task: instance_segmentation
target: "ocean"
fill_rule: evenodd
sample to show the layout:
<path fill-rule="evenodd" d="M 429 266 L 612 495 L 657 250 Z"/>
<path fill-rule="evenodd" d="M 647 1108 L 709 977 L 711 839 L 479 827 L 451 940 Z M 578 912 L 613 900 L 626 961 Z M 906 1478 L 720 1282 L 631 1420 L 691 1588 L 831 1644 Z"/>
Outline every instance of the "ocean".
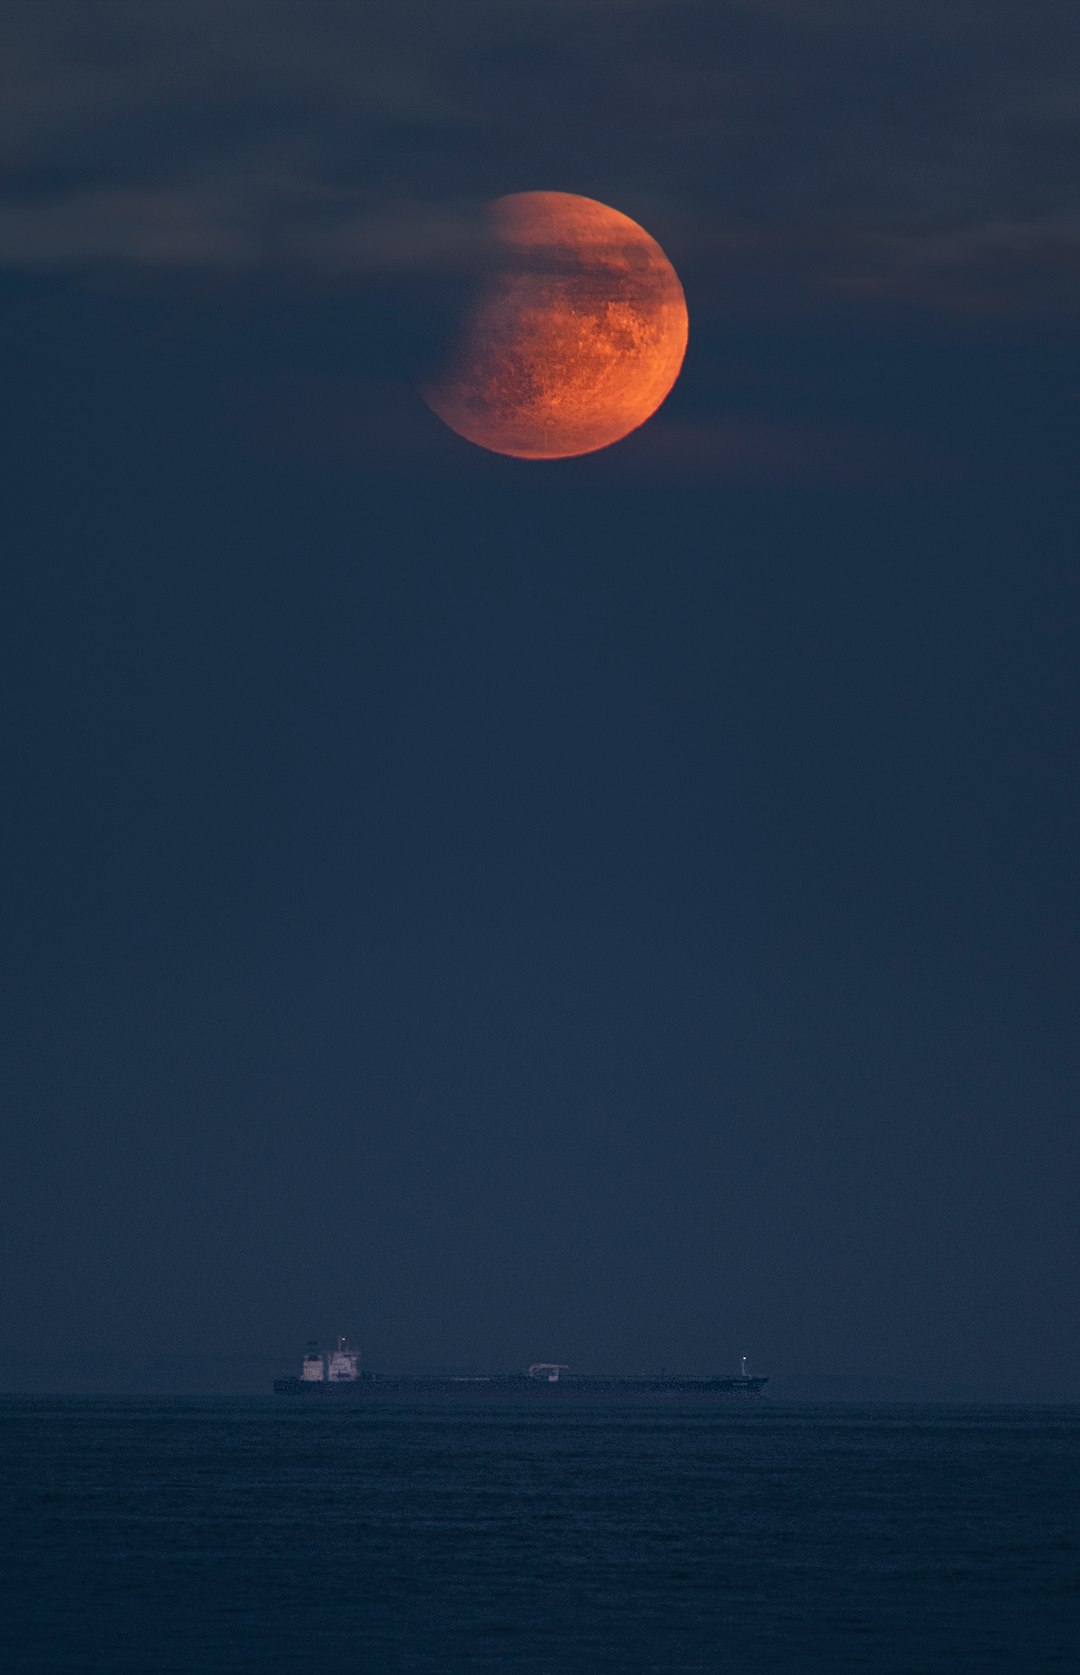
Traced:
<path fill-rule="evenodd" d="M 1080 1669 L 1080 1408 L 823 1406 L 514 1400 L 356 1406 L 268 1399 L 11 1398 L 0 1399 L 0 1570 L 6 1601 L 0 1616 L 0 1668 L 30 1675 L 65 1671 L 267 1675 L 326 1670 L 453 1675 L 460 1672 L 720 1671 L 897 1675 L 1043 1675 Z"/>

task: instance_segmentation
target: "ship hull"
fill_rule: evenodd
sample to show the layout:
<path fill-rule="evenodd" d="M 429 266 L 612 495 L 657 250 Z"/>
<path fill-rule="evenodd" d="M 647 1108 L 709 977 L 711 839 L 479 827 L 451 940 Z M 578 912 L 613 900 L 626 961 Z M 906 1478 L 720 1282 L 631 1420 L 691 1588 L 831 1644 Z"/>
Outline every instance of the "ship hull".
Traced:
<path fill-rule="evenodd" d="M 353 1382 L 307 1381 L 294 1377 L 274 1380 L 274 1394 L 310 1401 L 451 1398 L 481 1399 L 513 1396 L 540 1399 L 679 1397 L 697 1399 L 756 1399 L 762 1397 L 768 1377 L 711 1377 L 649 1376 L 635 1377 L 595 1375 L 564 1376 L 552 1381 L 521 1374 L 497 1374 L 468 1377 L 417 1376 L 413 1377 L 366 1374 Z"/>

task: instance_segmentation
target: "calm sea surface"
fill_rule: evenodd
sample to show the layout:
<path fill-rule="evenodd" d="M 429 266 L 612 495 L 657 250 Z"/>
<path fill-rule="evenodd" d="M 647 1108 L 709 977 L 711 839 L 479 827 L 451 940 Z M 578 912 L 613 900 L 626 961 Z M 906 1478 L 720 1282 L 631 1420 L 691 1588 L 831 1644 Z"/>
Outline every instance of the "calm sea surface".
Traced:
<path fill-rule="evenodd" d="M 0 1669 L 17 1671 L 260 1672 L 650 1671 L 895 1672 L 900 1675 L 1080 1672 L 1080 1409 L 819 1407 L 501 1401 L 482 1404 L 299 1408 L 286 1400 L 10 1399 L 0 1400 Z"/>

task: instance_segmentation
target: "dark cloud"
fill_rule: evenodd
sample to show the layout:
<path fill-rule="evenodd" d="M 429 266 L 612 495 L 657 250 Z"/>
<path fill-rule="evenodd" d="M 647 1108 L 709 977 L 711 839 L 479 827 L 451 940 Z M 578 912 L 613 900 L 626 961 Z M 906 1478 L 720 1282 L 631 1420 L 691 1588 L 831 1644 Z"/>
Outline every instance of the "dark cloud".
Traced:
<path fill-rule="evenodd" d="M 545 187 L 597 194 L 640 218 L 699 270 L 699 309 L 881 296 L 965 308 L 1069 307 L 1080 248 L 1074 184 L 1080 173 L 1076 86 L 1078 40 L 1074 8 L 1058 0 L 992 7 L 970 0 L 902 7 L 871 0 L 526 0 L 509 7 L 486 0 L 455 8 L 419 0 L 391 6 L 256 0 L 160 0 L 152 7 L 53 0 L 0 14 L 0 48 L 11 78 L 0 133 L 7 174 L 0 195 L 0 262 L 10 267 L 136 266 L 145 270 L 300 274 L 318 282 L 453 266 L 474 204 L 501 191 Z"/>

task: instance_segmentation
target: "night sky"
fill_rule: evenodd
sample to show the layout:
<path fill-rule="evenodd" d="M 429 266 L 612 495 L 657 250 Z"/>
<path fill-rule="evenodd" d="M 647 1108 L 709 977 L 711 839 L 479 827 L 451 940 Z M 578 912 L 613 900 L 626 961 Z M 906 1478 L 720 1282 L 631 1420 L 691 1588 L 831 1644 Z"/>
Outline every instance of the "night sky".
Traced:
<path fill-rule="evenodd" d="M 1080 1392 L 1077 1280 L 1078 865 L 1077 472 L 1080 408 L 1080 35 L 1073 0 L 889 0 L 316 0 L 14 0 L 0 11 L 0 363 L 3 369 L 3 1193 L 0 1228 L 4 1360 L 63 1352 L 298 1353 L 306 1337 L 348 1331 L 373 1365 L 517 1367 L 549 1357 L 580 1369 L 754 1370 L 997 1381 L 1046 1395 Z M 595 196 L 640 221 L 671 256 L 687 291 L 691 346 L 675 392 L 646 428 L 604 453 L 546 464 L 484 454 L 444 428 L 415 393 L 461 285 L 466 226 L 489 197 L 537 188 Z"/>

